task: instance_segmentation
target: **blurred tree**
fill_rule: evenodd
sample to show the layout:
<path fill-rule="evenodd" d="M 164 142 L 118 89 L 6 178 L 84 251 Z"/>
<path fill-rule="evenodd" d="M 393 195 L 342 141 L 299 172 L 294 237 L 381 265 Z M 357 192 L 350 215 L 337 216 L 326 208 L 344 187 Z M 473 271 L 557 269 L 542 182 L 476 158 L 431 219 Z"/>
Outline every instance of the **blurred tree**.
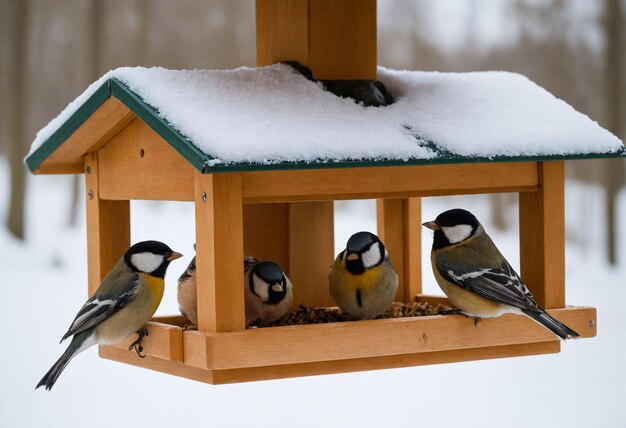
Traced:
<path fill-rule="evenodd" d="M 7 69 L 6 84 L 2 86 L 3 91 L 2 98 L 6 104 L 3 106 L 7 136 L 5 147 L 9 163 L 11 180 L 9 210 L 6 225 L 10 233 L 18 239 L 24 239 L 24 226 L 26 170 L 22 161 L 26 151 L 27 143 L 25 139 L 25 118 L 27 114 L 26 91 L 27 41 L 28 34 L 29 0 L 17 1 L 3 0 L 1 7 L 2 25 L 6 30 L 6 35 L 3 39 L 3 55 L 8 55 L 9 63 Z"/>
<path fill-rule="evenodd" d="M 624 19 L 621 0 L 604 0 L 605 60 L 605 76 L 606 126 L 616 135 L 623 139 L 624 135 L 623 88 L 623 70 L 625 45 L 622 33 L 622 27 Z M 610 264 L 617 264 L 617 238 L 616 201 L 618 193 L 625 181 L 624 166 L 624 160 L 618 159 L 607 162 L 606 174 L 607 206 L 606 212 L 608 256 Z"/>
<path fill-rule="evenodd" d="M 84 24 L 79 27 L 82 33 L 81 41 L 82 52 L 77 60 L 85 65 L 79 68 L 82 72 L 78 80 L 81 87 L 85 87 L 89 84 L 97 79 L 102 73 L 100 62 L 102 43 L 102 33 L 104 4 L 104 0 L 88 0 L 81 12 L 78 20 Z M 77 224 L 79 208 L 82 201 L 80 181 L 84 178 L 79 175 L 72 175 L 72 192 L 68 220 L 68 225 L 73 226 Z"/>

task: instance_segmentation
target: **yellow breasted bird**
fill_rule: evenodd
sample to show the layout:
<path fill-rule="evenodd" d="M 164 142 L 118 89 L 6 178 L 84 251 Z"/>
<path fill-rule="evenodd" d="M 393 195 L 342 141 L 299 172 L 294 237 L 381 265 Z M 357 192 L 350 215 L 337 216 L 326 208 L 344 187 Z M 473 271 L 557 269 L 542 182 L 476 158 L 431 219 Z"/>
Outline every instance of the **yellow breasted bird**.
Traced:
<path fill-rule="evenodd" d="M 271 323 L 285 315 L 291 305 L 293 298 L 293 288 L 291 282 L 277 264 L 269 261 L 262 261 L 256 258 L 245 256 L 244 261 L 244 287 L 246 324 L 258 323 L 263 324 Z M 186 270 L 179 279 L 178 290 L 178 300 L 180 312 L 196 326 L 198 321 L 197 309 L 196 258 L 194 257 Z"/>
<path fill-rule="evenodd" d="M 147 331 L 144 326 L 155 312 L 161 301 L 164 290 L 164 277 L 169 263 L 182 255 L 172 250 L 166 245 L 157 241 L 143 241 L 132 246 L 108 273 L 96 291 L 80 310 L 60 342 L 73 335 L 71 343 L 63 354 L 38 383 L 36 389 L 43 386 L 48 390 L 52 388 L 59 376 L 74 356 L 95 344 L 112 344 L 121 342 L 134 332 L 138 333 L 138 338 L 128 350 L 134 349 L 141 358 L 141 342 Z"/>
<path fill-rule="evenodd" d="M 578 333 L 552 317 L 536 303 L 529 290 L 498 249 L 474 215 L 464 209 L 454 209 L 441 213 L 434 221 L 426 222 L 424 226 L 434 231 L 434 237 L 431 258 L 432 267 L 436 280 L 453 305 L 465 314 L 474 318 L 476 323 L 480 318 L 495 318 L 507 313 L 526 315 L 562 339 L 579 337 Z"/>
<path fill-rule="evenodd" d="M 369 232 L 358 232 L 350 237 L 344 250 L 338 254 L 329 274 L 329 285 L 331 297 L 343 312 L 359 319 L 372 319 L 386 311 L 391 305 L 395 297 L 398 284 L 398 277 L 391 263 L 385 247 L 377 236 Z"/>

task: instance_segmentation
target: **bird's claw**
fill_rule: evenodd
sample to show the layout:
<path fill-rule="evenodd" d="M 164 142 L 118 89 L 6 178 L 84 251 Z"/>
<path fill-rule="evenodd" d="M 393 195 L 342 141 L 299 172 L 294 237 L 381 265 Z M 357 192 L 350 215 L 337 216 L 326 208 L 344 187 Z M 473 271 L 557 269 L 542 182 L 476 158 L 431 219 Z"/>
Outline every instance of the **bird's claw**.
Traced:
<path fill-rule="evenodd" d="M 143 345 L 142 347 L 141 343 L 144 337 L 149 335 L 149 333 L 147 329 L 146 328 L 142 328 L 136 332 L 138 334 L 138 338 L 133 342 L 130 345 L 128 349 L 131 350 L 135 350 L 137 354 L 140 358 L 145 358 L 146 354 L 142 354 L 143 350 Z"/>
<path fill-rule="evenodd" d="M 466 314 L 462 312 L 459 313 L 463 314 L 466 318 L 472 318 L 474 323 L 474 325 L 476 328 L 478 324 L 481 319 L 480 317 L 472 316 Z"/>

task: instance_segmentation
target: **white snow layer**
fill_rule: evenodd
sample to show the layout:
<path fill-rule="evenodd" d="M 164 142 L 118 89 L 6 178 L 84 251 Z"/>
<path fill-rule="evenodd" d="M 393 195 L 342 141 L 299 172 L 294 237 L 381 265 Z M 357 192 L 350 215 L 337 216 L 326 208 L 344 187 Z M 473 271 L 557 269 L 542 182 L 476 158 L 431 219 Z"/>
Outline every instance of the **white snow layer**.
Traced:
<path fill-rule="evenodd" d="M 324 90 L 322 85 L 308 80 L 286 65 L 277 64 L 268 67 L 227 70 L 169 70 L 161 68 L 118 68 L 105 74 L 38 133 L 31 147 L 31 153 L 42 144 L 109 78 L 116 78 L 125 84 L 203 152 L 216 160 L 211 163 L 227 163 L 301 161 L 332 161 L 350 159 L 385 159 L 433 158 L 438 154 L 423 144 L 430 141 L 440 149 L 464 156 L 535 156 L 618 152 L 623 145 L 617 137 L 522 75 L 506 72 L 445 73 L 435 72 L 400 71 L 378 68 L 378 79 L 382 81 L 395 99 L 395 103 L 386 107 L 364 107 L 349 99 L 338 97 Z"/>

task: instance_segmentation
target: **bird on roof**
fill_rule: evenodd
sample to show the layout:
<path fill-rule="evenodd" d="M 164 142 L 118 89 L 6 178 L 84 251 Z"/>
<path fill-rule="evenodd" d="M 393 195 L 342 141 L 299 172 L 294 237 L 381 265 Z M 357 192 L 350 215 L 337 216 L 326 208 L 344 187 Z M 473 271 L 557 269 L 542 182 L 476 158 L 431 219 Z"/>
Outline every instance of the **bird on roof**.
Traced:
<path fill-rule="evenodd" d="M 51 389 L 71 359 L 79 353 L 96 344 L 113 344 L 121 342 L 134 332 L 138 334 L 137 340 L 132 343 L 128 350 L 135 350 L 140 357 L 144 357 L 141 343 L 148 331 L 143 327 L 150 320 L 160 303 L 164 292 L 164 277 L 170 262 L 182 256 L 163 243 L 156 241 L 142 241 L 130 247 L 103 279 L 100 285 L 79 311 L 61 341 L 73 336 L 66 350 L 39 382 L 35 389 L 44 386 L 47 391 Z"/>
<path fill-rule="evenodd" d="M 346 248 L 337 255 L 328 277 L 331 297 L 343 312 L 358 319 L 372 319 L 386 311 L 391 305 L 395 297 L 398 284 L 398 277 L 392 265 L 384 245 L 376 235 L 365 231 L 353 234 L 348 240 Z"/>
<path fill-rule="evenodd" d="M 286 314 L 293 301 L 293 286 L 288 278 L 276 263 L 269 261 L 262 261 L 256 258 L 244 256 L 244 288 L 246 325 L 265 325 L 277 320 Z M 197 325 L 198 321 L 197 309 L 196 258 L 194 257 L 184 273 L 180 276 L 178 286 L 178 301 L 181 314 L 187 318 L 192 324 Z"/>
<path fill-rule="evenodd" d="M 452 209 L 442 213 L 433 221 L 423 223 L 424 226 L 434 231 L 433 245 L 431 255 L 431 261 L 433 272 L 438 283 L 453 305 L 466 315 L 474 318 L 476 324 L 480 318 L 494 318 L 509 313 L 525 315 L 549 330 L 561 339 L 578 338 L 579 334 L 551 316 L 537 304 L 527 287 L 498 249 L 475 216 L 468 211 L 461 209 Z"/>

